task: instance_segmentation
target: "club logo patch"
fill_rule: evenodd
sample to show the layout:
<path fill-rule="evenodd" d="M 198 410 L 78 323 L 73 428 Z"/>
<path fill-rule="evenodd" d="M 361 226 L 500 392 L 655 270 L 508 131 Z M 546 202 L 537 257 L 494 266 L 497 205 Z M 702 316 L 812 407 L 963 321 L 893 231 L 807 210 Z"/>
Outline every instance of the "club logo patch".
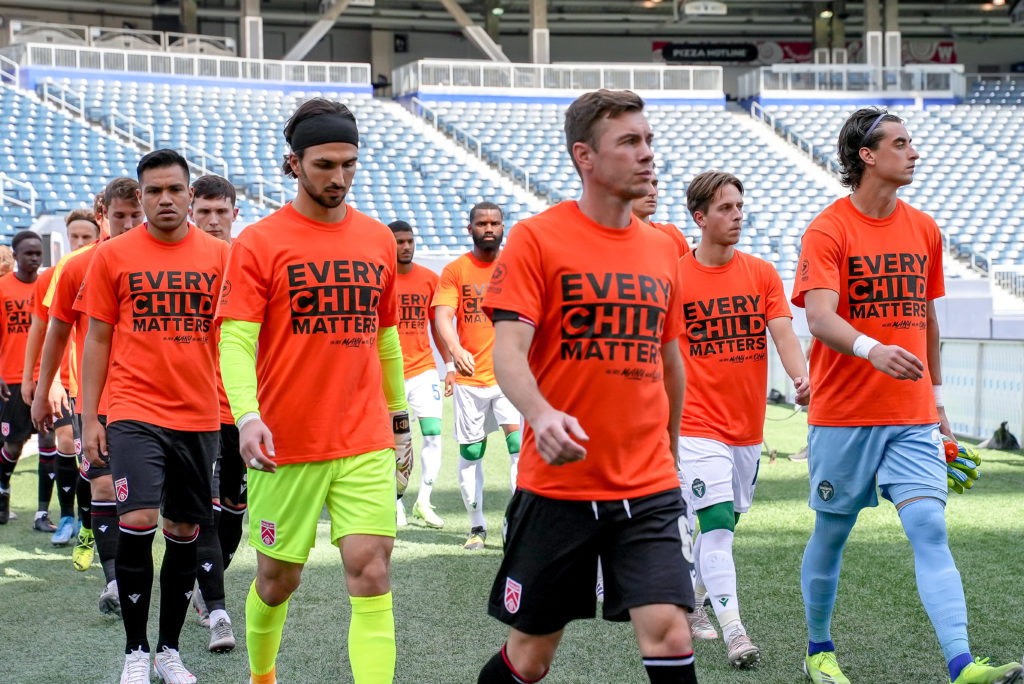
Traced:
<path fill-rule="evenodd" d="M 4 437 L 9 436 L 10 430 L 10 426 L 9 422 L 2 422 L 0 425 L 0 432 Z"/>
<path fill-rule="evenodd" d="M 506 578 L 506 582 L 504 594 L 504 606 L 509 613 L 515 614 L 519 609 L 521 603 L 522 585 L 518 582 L 510 578 Z"/>
<path fill-rule="evenodd" d="M 817 488 L 818 495 L 820 499 L 827 502 L 833 498 L 834 494 L 834 487 L 829 481 L 825 480 L 820 482 Z"/>
<path fill-rule="evenodd" d="M 706 485 L 702 480 L 698 479 L 694 479 L 691 486 L 691 490 L 696 497 L 701 498 L 705 495 L 706 491 Z"/>
<path fill-rule="evenodd" d="M 126 478 L 121 478 L 115 481 L 115 485 L 116 497 L 119 502 L 123 502 L 127 499 L 129 491 L 127 480 Z"/>
<path fill-rule="evenodd" d="M 276 541 L 276 524 L 273 522 L 261 520 L 261 537 L 262 543 L 266 546 L 273 546 Z"/>
<path fill-rule="evenodd" d="M 74 441 L 74 447 L 77 455 L 82 455 L 82 446 L 81 439 L 76 438 Z"/>

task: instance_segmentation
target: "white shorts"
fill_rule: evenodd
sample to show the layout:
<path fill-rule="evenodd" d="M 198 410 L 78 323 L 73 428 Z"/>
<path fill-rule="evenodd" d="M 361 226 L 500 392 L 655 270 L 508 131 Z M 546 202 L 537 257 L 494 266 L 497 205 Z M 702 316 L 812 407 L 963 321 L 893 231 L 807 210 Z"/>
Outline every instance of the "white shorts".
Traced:
<path fill-rule="evenodd" d="M 405 379 L 405 390 L 411 419 L 433 418 L 442 419 L 442 386 L 436 369 L 431 369 L 418 375 Z"/>
<path fill-rule="evenodd" d="M 748 511 L 752 502 L 760 463 L 761 445 L 741 446 L 731 446 L 712 439 L 680 436 L 678 444 L 678 462 L 684 494 L 688 504 L 694 510 L 700 510 L 722 502 L 733 501 L 735 513 L 744 513 Z"/>
<path fill-rule="evenodd" d="M 499 386 L 485 387 L 466 386 L 456 383 L 454 387 L 453 398 L 455 434 L 455 439 L 458 444 L 473 444 L 481 441 L 491 432 L 497 431 L 501 425 L 520 425 L 521 419 L 520 413 L 502 393 Z"/>

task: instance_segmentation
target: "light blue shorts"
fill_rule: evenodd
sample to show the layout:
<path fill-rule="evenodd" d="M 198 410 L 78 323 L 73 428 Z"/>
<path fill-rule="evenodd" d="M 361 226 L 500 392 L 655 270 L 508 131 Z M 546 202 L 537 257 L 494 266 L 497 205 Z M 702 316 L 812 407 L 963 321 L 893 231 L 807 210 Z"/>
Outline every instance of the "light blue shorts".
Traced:
<path fill-rule="evenodd" d="M 859 512 L 862 508 L 878 506 L 876 484 L 884 497 L 897 505 L 911 498 L 925 496 L 939 499 L 945 504 L 947 491 L 946 467 L 938 424 L 848 427 L 810 426 L 808 438 L 808 462 L 810 482 L 809 506 L 816 511 L 846 515 Z"/>

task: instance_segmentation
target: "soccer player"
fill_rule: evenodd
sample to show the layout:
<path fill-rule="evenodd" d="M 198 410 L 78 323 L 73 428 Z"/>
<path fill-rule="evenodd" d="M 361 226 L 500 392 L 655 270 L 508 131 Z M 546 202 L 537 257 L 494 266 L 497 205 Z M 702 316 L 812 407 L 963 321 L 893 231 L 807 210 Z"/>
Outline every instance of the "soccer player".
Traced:
<path fill-rule="evenodd" d="M 676 246 L 679 258 L 690 251 L 690 247 L 684 236 L 674 224 L 668 223 L 658 223 L 651 220 L 658 207 L 659 183 L 656 171 L 652 171 L 651 186 L 648 193 L 643 197 L 637 199 L 632 202 L 632 213 L 645 223 L 669 236 Z"/>
<path fill-rule="evenodd" d="M 192 595 L 192 601 L 200 617 L 200 623 L 212 630 L 208 649 L 212 652 L 228 652 L 235 646 L 232 624 L 225 606 L 224 574 L 233 557 L 241 537 L 243 517 L 246 509 L 245 468 L 238 450 L 238 434 L 223 387 L 218 367 L 218 392 L 220 404 L 220 451 L 213 474 L 212 525 L 201 526 L 197 543 L 197 574 L 198 590 Z M 220 176 L 209 174 L 197 178 L 192 185 L 193 197 L 189 215 L 200 230 L 230 245 L 232 225 L 238 214 L 235 188 L 228 180 Z"/>
<path fill-rule="evenodd" d="M 57 494 L 62 515 L 50 542 L 58 546 L 65 546 L 74 534 L 75 522 L 74 499 L 81 479 L 78 474 L 76 439 L 80 439 L 70 404 L 77 398 L 78 390 L 77 374 L 71 372 L 70 347 L 65 352 L 60 365 L 61 387 L 70 402 L 65 405 L 62 401 L 61 414 L 53 425 L 51 435 L 46 427 L 39 431 L 39 440 L 46 442 L 55 440 L 54 455 L 47 454 L 53 466 L 52 476 L 57 486 Z M 25 347 L 24 368 L 34 368 L 33 376 L 24 378 L 21 384 L 21 397 L 27 407 L 32 405 L 39 375 L 41 351 L 49 319 L 46 293 L 58 268 L 50 268 L 41 272 L 35 283 L 32 321 Z M 67 235 L 72 252 L 99 239 L 99 228 L 92 210 L 79 208 L 71 211 L 65 217 Z M 91 536 L 87 552 L 73 553 L 76 568 L 81 560 L 88 569 L 92 555 Z M 84 501 L 85 509 L 79 506 L 80 520 L 88 517 L 89 498 Z M 40 463 L 44 457 L 44 449 L 40 447 Z M 88 487 L 83 487 L 83 493 L 88 493 Z"/>
<path fill-rule="evenodd" d="M 757 479 L 766 406 L 768 362 L 766 332 L 771 334 L 785 369 L 796 386 L 796 403 L 806 405 L 809 391 L 806 366 L 800 343 L 793 331 L 790 312 L 779 274 L 769 262 L 736 250 L 743 221 L 743 186 L 738 178 L 725 172 L 709 171 L 696 175 L 687 188 L 687 207 L 702 234 L 698 246 L 680 262 L 680 276 L 685 285 L 681 301 L 686 333 L 680 338 L 687 380 L 679 443 L 678 459 L 685 494 L 701 525 L 693 550 L 696 572 L 695 611 L 688 616 L 695 638 L 716 638 L 703 606 L 707 594 L 724 632 L 729 663 L 738 667 L 750 667 L 760 660 L 760 650 L 752 644 L 740 619 L 735 566 L 732 550 L 735 525 L 751 504 Z"/>
<path fill-rule="evenodd" d="M 81 421 L 83 390 L 82 359 L 88 327 L 88 317 L 84 312 L 84 301 L 77 301 L 84 288 L 85 277 L 99 243 L 92 243 L 62 258 L 54 268 L 54 275 L 44 301 L 48 308 L 49 321 L 40 362 L 39 387 L 50 387 L 49 395 L 40 390 L 35 393 L 32 406 L 32 420 L 38 431 L 46 430 L 61 413 L 65 394 L 59 384 L 54 382 L 64 354 L 73 333 L 77 376 L 79 380 L 79 399 L 74 405 L 75 419 Z M 91 564 L 93 543 L 102 565 L 105 582 L 97 603 L 102 614 L 121 614 L 115 575 L 115 564 L 119 533 L 114 485 L 108 465 L 94 467 L 83 457 L 80 464 L 79 514 L 82 525 L 72 557 L 74 568 L 84 570 Z M 103 192 L 102 214 L 109 217 L 108 228 L 112 237 L 120 236 L 143 221 L 144 215 L 138 196 L 138 182 L 125 176 L 109 181 Z M 100 421 L 106 421 L 106 391 L 100 397 Z"/>
<path fill-rule="evenodd" d="M 647 228 L 631 214 L 631 201 L 648 194 L 653 157 L 651 129 L 643 113 L 643 100 L 631 92 L 602 90 L 582 95 L 566 110 L 566 145 L 584 185 L 580 201 L 566 201 L 517 224 L 493 274 L 483 306 L 497 326 L 494 359 L 500 386 L 524 414 L 526 427 L 518 486 L 506 512 L 505 554 L 491 592 L 488 612 L 511 627 L 505 645 L 482 667 L 480 684 L 536 682 L 546 674 L 568 621 L 594 617 L 597 558 L 602 558 L 606 588 L 603 615 L 607 620 L 632 621 L 648 677 L 654 683 L 696 682 L 687 614 L 693 603 L 685 509 L 674 466 L 685 378 L 677 341 L 683 322 L 677 257 L 670 238 Z"/>
<path fill-rule="evenodd" d="M 861 108 L 848 117 L 839 135 L 838 152 L 843 182 L 853 193 L 834 202 L 813 220 L 803 237 L 792 302 L 806 309 L 808 325 L 815 340 L 810 359 L 812 394 L 809 409 L 808 459 L 811 508 L 816 511 L 815 528 L 803 555 L 801 583 L 809 637 L 804 669 L 813 682 L 849 682 L 838 666 L 830 629 L 844 545 L 862 507 L 877 506 L 876 485 L 894 505 L 913 551 L 919 595 L 935 630 L 954 684 L 1021 682 L 1023 668 L 1018 662 L 996 667 L 971 657 L 963 586 L 948 546 L 944 510 L 947 494 L 947 474 L 940 434 L 953 439 L 941 397 L 940 336 L 933 300 L 944 295 L 941 236 L 934 219 L 897 198 L 898 189 L 911 183 L 919 156 L 901 119 L 881 109 Z"/>
<path fill-rule="evenodd" d="M 196 540 L 199 525 L 211 524 L 211 475 L 219 444 L 214 311 L 229 247 L 202 232 L 186 221 L 191 194 L 187 162 L 173 150 L 160 149 L 143 156 L 138 165 L 139 195 L 147 221 L 141 226 L 96 248 L 86 279 L 84 298 L 89 325 L 83 358 L 83 448 L 91 466 L 109 465 L 114 479 L 120 534 L 116 557 L 116 574 L 126 641 L 122 684 L 145 684 L 151 679 L 147 625 L 154 572 L 152 546 L 161 514 L 166 545 L 160 576 L 159 638 L 153 664 L 160 678 L 173 684 L 193 684 L 197 680 L 183 665 L 177 645 L 196 577 Z M 107 424 L 100 422 L 100 396 L 105 385 L 108 393 Z"/>
<path fill-rule="evenodd" d="M 491 202 L 480 202 L 471 209 L 468 229 L 474 248 L 444 268 L 432 303 L 435 326 L 453 359 L 455 369 L 453 406 L 455 422 L 455 437 L 460 452 L 458 476 L 461 495 L 470 520 L 470 533 L 463 547 L 468 550 L 484 549 L 487 532 L 483 511 L 484 474 L 481 461 L 485 453 L 487 434 L 501 427 L 510 457 L 510 486 L 515 491 L 520 447 L 520 414 L 499 387 L 493 369 L 494 325 L 482 310 L 482 302 L 500 253 L 504 230 L 502 209 Z M 457 318 L 457 327 L 453 325 L 453 318 Z"/>
<path fill-rule="evenodd" d="M 282 171 L 299 182 L 295 200 L 247 229 L 234 241 L 217 314 L 221 321 L 221 370 L 248 472 L 250 543 L 257 551 L 257 575 L 246 601 L 246 639 L 252 684 L 275 682 L 275 665 L 290 597 L 298 586 L 325 503 L 331 518 L 331 542 L 340 548 L 351 608 L 347 653 L 354 681 L 364 684 L 391 683 L 395 673 L 396 643 L 389 569 L 396 528 L 396 425 L 409 433 L 400 344 L 397 331 L 396 244 L 389 228 L 344 203 L 356 173 L 359 139 L 355 117 L 343 104 L 316 97 L 298 106 L 283 132 L 289 148 Z"/>
<path fill-rule="evenodd" d="M 2 276 L 12 272 L 15 266 L 15 261 L 12 249 L 6 245 L 0 245 L 0 276 Z"/>
<path fill-rule="evenodd" d="M 430 501 L 433 485 L 440 470 L 442 450 L 441 440 L 442 396 L 441 382 L 430 343 L 431 336 L 446 365 L 443 396 L 452 396 L 455 372 L 446 368 L 452 359 L 439 335 L 437 327 L 429 322 L 429 307 L 438 283 L 438 276 L 431 270 L 413 263 L 415 248 L 415 238 L 412 226 L 404 221 L 398 220 L 389 224 L 397 243 L 397 283 L 400 317 L 398 328 L 403 355 L 406 396 L 411 416 L 418 418 L 422 434 L 420 487 L 412 511 L 413 517 L 422 519 L 427 526 L 441 529 L 445 522 L 434 511 Z M 398 524 L 404 524 L 404 506 L 399 498 L 398 505 Z"/>
<path fill-rule="evenodd" d="M 10 513 L 10 480 L 26 441 L 32 435 L 32 425 L 29 407 L 23 401 L 20 386 L 24 377 L 31 381 L 34 369 L 24 367 L 25 351 L 29 333 L 37 273 L 42 261 L 42 240 L 34 231 L 26 230 L 15 234 L 11 244 L 18 270 L 0 277 L 0 378 L 0 397 L 4 401 L 0 413 L 0 441 L 4 445 L 0 449 L 0 524 L 7 524 Z M 38 471 L 38 508 L 34 522 L 34 530 L 51 533 L 57 529 L 50 521 L 47 510 L 52 496 L 55 450 L 52 433 L 40 435 Z"/>

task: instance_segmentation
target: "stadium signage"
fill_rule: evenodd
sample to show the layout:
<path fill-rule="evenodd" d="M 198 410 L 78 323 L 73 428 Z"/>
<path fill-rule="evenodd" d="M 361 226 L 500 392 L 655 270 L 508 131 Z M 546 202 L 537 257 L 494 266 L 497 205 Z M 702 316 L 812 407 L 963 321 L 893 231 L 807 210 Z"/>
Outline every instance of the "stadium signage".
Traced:
<path fill-rule="evenodd" d="M 742 62 L 749 62 L 757 60 L 759 54 L 757 45 L 750 43 L 668 43 L 661 48 L 662 56 L 665 62 L 672 63 L 691 63 Z"/>

